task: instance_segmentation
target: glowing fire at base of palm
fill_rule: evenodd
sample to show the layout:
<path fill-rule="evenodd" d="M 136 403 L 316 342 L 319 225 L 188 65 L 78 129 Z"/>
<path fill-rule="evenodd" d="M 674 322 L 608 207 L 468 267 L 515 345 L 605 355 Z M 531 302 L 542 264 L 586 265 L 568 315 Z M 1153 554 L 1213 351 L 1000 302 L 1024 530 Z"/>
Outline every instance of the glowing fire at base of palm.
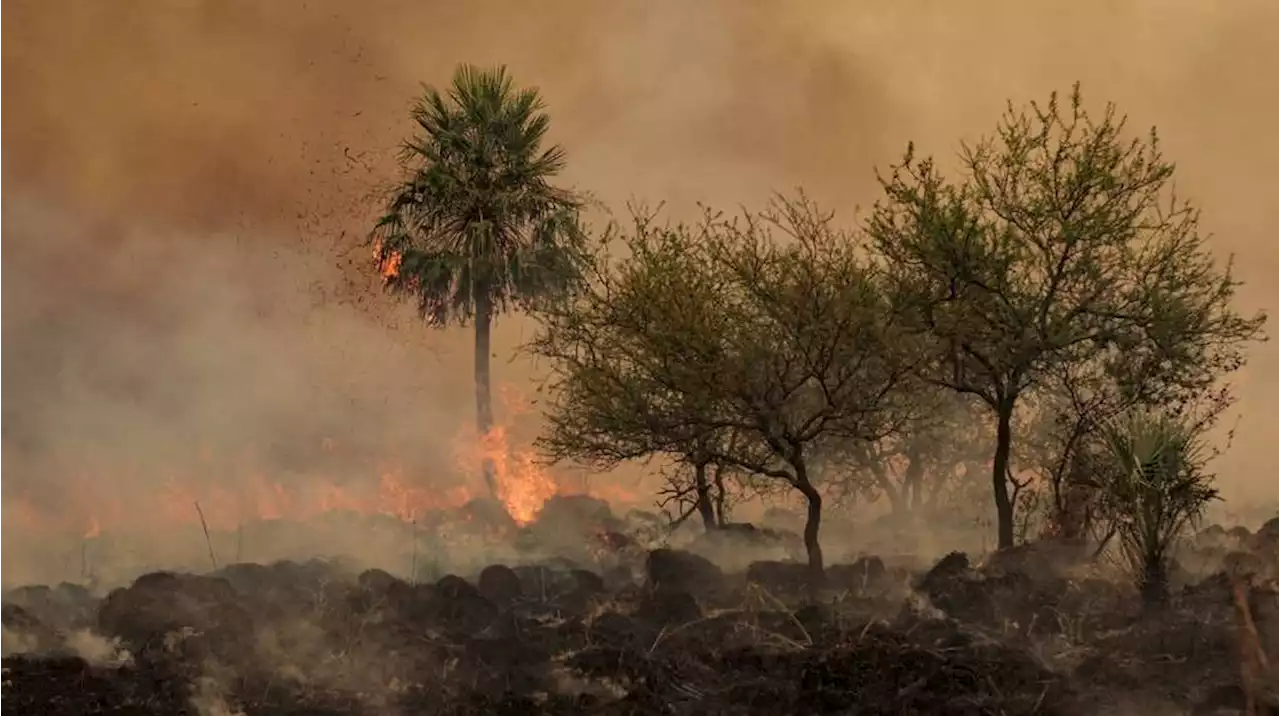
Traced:
<path fill-rule="evenodd" d="M 499 425 L 477 439 L 459 441 L 458 464 L 465 469 L 477 470 L 487 460 L 493 463 L 498 500 L 502 502 L 508 513 L 517 524 L 524 525 L 533 521 L 548 499 L 560 493 L 559 483 L 539 465 L 535 455 L 528 451 L 515 450 L 511 445 L 505 428 Z"/>

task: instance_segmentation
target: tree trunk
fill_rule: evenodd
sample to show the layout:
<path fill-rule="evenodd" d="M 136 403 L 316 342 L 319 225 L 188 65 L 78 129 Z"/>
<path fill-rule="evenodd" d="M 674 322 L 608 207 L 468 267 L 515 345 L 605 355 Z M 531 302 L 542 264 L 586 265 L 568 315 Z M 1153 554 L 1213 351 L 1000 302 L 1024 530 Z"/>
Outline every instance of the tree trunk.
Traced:
<path fill-rule="evenodd" d="M 997 411 L 998 417 L 996 443 L 992 469 L 992 483 L 997 515 L 997 548 L 1002 549 L 1014 546 L 1014 507 L 1009 493 L 1007 477 L 1009 468 L 1012 439 L 1012 416 L 1014 404 L 1013 399 L 1003 399 Z"/>
<path fill-rule="evenodd" d="M 823 552 L 819 540 L 819 535 L 822 513 L 822 497 L 808 479 L 806 469 L 801 465 L 796 467 L 796 485 L 807 501 L 807 513 L 803 537 L 808 559 L 809 568 L 814 583 L 821 583 L 825 577 Z"/>
<path fill-rule="evenodd" d="M 717 527 L 722 527 L 727 523 L 726 514 L 726 501 L 727 497 L 724 485 L 724 466 L 719 464 L 716 468 L 714 483 L 716 489 L 714 502 L 715 512 L 715 519 Z"/>
<path fill-rule="evenodd" d="M 710 487 L 707 477 L 707 463 L 699 463 L 694 466 L 695 473 L 696 507 L 703 521 L 705 530 L 710 533 L 718 527 L 716 516 L 710 496 Z"/>
<path fill-rule="evenodd" d="M 1169 582 L 1167 566 L 1165 561 L 1161 556 L 1153 555 L 1144 555 L 1141 573 L 1139 579 L 1139 587 L 1142 604 L 1146 609 L 1158 609 L 1167 603 L 1169 596 Z"/>
<path fill-rule="evenodd" d="M 1085 553 L 1088 530 L 1089 495 L 1084 486 L 1090 472 L 1078 447 L 1084 431 L 1082 419 L 1078 419 L 1064 447 L 1063 452 L 1051 476 L 1051 483 L 1054 513 L 1053 518 L 1056 537 L 1063 543 L 1079 547 L 1081 556 Z"/>
<path fill-rule="evenodd" d="M 889 500 L 892 513 L 900 516 L 904 510 L 903 499 L 905 495 L 905 484 L 900 490 L 889 477 L 882 463 L 874 458 L 870 469 L 877 484 Z"/>
<path fill-rule="evenodd" d="M 474 372 L 476 399 L 476 415 L 478 436 L 482 440 L 492 430 L 494 421 L 492 407 L 490 370 L 492 307 L 486 296 L 481 295 L 476 297 L 474 361 Z M 498 497 L 495 463 L 492 456 L 487 453 L 483 455 L 481 468 L 484 481 L 492 497 Z"/>
<path fill-rule="evenodd" d="M 923 462 L 913 451 L 908 457 L 908 464 L 904 476 L 902 501 L 905 505 L 906 511 L 914 513 L 921 507 L 922 498 L 921 489 L 921 484 L 923 477 Z"/>

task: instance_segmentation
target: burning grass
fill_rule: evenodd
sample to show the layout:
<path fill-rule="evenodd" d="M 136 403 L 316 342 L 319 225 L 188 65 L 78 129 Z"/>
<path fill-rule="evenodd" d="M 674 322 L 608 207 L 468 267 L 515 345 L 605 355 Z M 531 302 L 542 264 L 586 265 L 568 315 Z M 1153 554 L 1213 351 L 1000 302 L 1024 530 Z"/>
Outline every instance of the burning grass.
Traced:
<path fill-rule="evenodd" d="M 386 539 L 377 539 L 379 552 L 432 551 L 435 538 L 453 543 L 471 541 L 468 527 L 453 524 L 493 500 L 503 514 L 498 542 L 505 540 L 513 529 L 533 522 L 548 501 L 559 496 L 592 493 L 584 486 L 563 479 L 540 464 L 532 450 L 514 440 L 507 426 L 497 426 L 484 436 L 465 429 L 455 438 L 452 462 L 430 475 L 417 474 L 395 461 L 348 454 L 340 443 L 327 438 L 316 447 L 320 461 L 336 466 L 305 477 L 273 476 L 251 457 L 221 460 L 206 450 L 196 450 L 195 467 L 182 471 L 138 465 L 96 472 L 88 469 L 62 482 L 70 485 L 54 502 L 29 493 L 5 494 L 2 516 L 10 522 L 5 534 L 22 537 L 20 551 L 6 551 L 13 575 L 19 558 L 39 565 L 39 579 L 82 579 L 112 571 L 110 563 L 127 562 L 133 553 L 145 553 L 148 564 L 190 568 L 194 563 L 187 551 L 156 543 L 155 534 L 174 535 L 186 546 L 185 535 L 201 535 L 199 561 L 210 563 L 279 559 L 303 552 L 346 551 L 350 536 L 341 526 L 367 518 Z M 526 399 L 506 385 L 497 392 L 509 416 L 527 411 Z M 497 495 L 487 495 L 477 468 L 486 461 L 495 466 Z M 630 502 L 633 496 L 612 488 L 606 495 L 615 504 Z M 304 549 L 280 551 L 281 543 L 304 542 Z M 309 533 L 305 538 L 284 536 L 283 532 Z M 145 565 L 131 563 L 114 566 L 128 568 Z"/>

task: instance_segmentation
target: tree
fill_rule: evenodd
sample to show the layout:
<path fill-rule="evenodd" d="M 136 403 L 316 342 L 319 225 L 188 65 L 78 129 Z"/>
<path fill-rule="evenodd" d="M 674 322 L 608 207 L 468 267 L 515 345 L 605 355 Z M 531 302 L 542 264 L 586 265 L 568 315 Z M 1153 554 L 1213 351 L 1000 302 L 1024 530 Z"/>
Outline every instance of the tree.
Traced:
<path fill-rule="evenodd" d="M 962 468 L 969 475 L 971 464 L 985 463 L 988 455 L 977 452 L 974 433 L 982 427 L 981 415 L 977 415 L 964 399 L 918 381 L 907 391 L 914 403 L 911 419 L 892 434 L 876 441 L 852 441 L 836 445 L 834 457 L 843 461 L 848 472 L 848 484 L 835 486 L 855 493 L 886 497 L 894 514 L 903 517 L 936 505 Z"/>
<path fill-rule="evenodd" d="M 934 341 L 934 359 L 923 373 L 929 381 L 978 397 L 993 413 L 997 423 L 992 478 L 1000 548 L 1013 545 L 1014 511 L 1008 485 L 1014 414 L 1021 397 L 1038 388 L 1063 367 L 1080 365 L 1099 355 L 1113 355 L 1117 386 L 1126 391 L 1138 383 L 1160 403 L 1202 393 L 1244 362 L 1244 344 L 1260 338 L 1264 316 L 1242 317 L 1230 306 L 1237 286 L 1229 265 L 1217 266 L 1199 230 L 1199 212 L 1172 193 L 1173 166 L 1163 158 L 1154 128 L 1145 139 L 1126 139 L 1125 122 L 1111 105 L 1097 118 L 1084 111 L 1078 85 L 1065 112 L 1053 94 L 1046 106 L 1009 107 L 994 136 L 961 147 L 961 182 L 946 181 L 930 159 L 917 160 L 910 146 L 904 161 L 882 180 L 885 195 L 866 224 L 892 283 L 894 297 L 913 312 L 918 328 Z M 1140 381 L 1128 381 L 1130 368 L 1152 372 Z"/>
<path fill-rule="evenodd" d="M 1084 548 L 1089 534 L 1098 525 L 1095 502 L 1112 460 L 1107 454 L 1103 432 L 1110 422 L 1133 410 L 1160 411 L 1187 421 L 1197 434 L 1207 432 L 1235 399 L 1227 385 L 1210 386 L 1207 381 L 1186 379 L 1201 370 L 1216 375 L 1214 367 L 1196 363 L 1179 366 L 1182 385 L 1208 385 L 1200 395 L 1186 390 L 1166 391 L 1163 383 L 1168 369 L 1160 367 L 1149 347 L 1137 346 L 1122 354 L 1114 348 L 1061 366 L 1045 376 L 1044 385 L 1029 396 L 1027 430 L 1020 438 L 1019 463 L 1036 473 L 1048 490 L 1051 526 L 1055 537 Z"/>
<path fill-rule="evenodd" d="M 592 279 L 569 300 L 541 314 L 543 326 L 532 346 L 534 353 L 551 360 L 554 372 L 547 430 L 538 444 L 553 458 L 584 460 L 603 465 L 664 454 L 693 465 L 702 460 L 786 485 L 800 492 L 808 502 L 804 541 L 815 578 L 823 573 L 823 556 L 818 537 L 822 513 L 821 476 L 810 460 L 829 439 L 878 439 L 897 427 L 898 384 L 911 372 L 894 349 L 901 341 L 878 285 L 878 276 L 848 236 L 833 229 L 830 217 L 802 198 L 777 202 L 771 211 L 729 219 L 709 211 L 698 225 L 657 225 L 650 214 L 638 214 L 628 234 L 618 236 L 631 255 L 619 261 L 603 256 Z"/>
<path fill-rule="evenodd" d="M 745 492 L 740 469 L 712 458 L 696 447 L 665 471 L 665 485 L 660 492 L 659 508 L 675 507 L 676 513 L 670 520 L 673 530 L 695 512 L 700 516 L 705 531 L 710 532 L 723 528 L 728 522 L 729 513 L 734 501 L 742 497 Z M 722 449 L 732 451 L 732 447 Z"/>
<path fill-rule="evenodd" d="M 1079 390 L 1075 380 L 1068 380 L 1047 390 L 1038 391 L 1025 403 L 1025 423 L 1015 450 L 1018 463 L 1035 475 L 1040 485 L 1047 489 L 1047 531 L 1050 536 L 1083 548 L 1093 522 L 1093 496 L 1096 486 L 1094 472 L 1097 466 L 1092 454 L 1097 446 L 1096 433 L 1098 425 L 1116 415 L 1123 407 L 1111 399 L 1115 396 L 1104 379 L 1096 381 L 1081 379 L 1097 391 Z M 1074 371 L 1063 371 L 1070 376 Z"/>
<path fill-rule="evenodd" d="M 431 326 L 474 323 L 476 418 L 481 437 L 494 427 L 490 383 L 490 331 L 495 317 L 514 308 L 527 307 L 567 289 L 579 279 L 585 242 L 578 221 L 583 198 L 549 183 L 564 167 L 564 151 L 558 146 L 542 147 L 551 122 L 536 89 L 517 89 L 504 68 L 483 70 L 465 64 L 456 70 L 446 94 L 428 86 L 410 114 L 419 131 L 401 150 L 403 177 L 390 194 L 385 213 L 373 230 L 376 262 L 390 291 L 415 298 L 421 314 Z M 493 463 L 487 460 L 482 469 L 487 486 L 496 493 Z"/>
<path fill-rule="evenodd" d="M 1107 477 L 1102 486 L 1104 515 L 1112 522 L 1120 543 L 1120 549 L 1132 568 L 1145 604 L 1157 607 L 1168 599 L 1168 574 L 1171 549 L 1176 539 L 1184 536 L 1218 494 L 1212 487 L 1212 475 L 1205 472 L 1205 453 L 1199 426 L 1178 417 L 1135 408 L 1108 422 L 1099 430 L 1106 456 L 1112 463 L 1112 469 L 1103 472 Z"/>
<path fill-rule="evenodd" d="M 672 529 L 677 527 L 694 512 L 698 513 L 707 532 L 723 528 L 728 520 L 728 512 L 733 502 L 747 492 L 744 477 L 740 468 L 716 458 L 716 454 L 730 454 L 736 451 L 738 440 L 736 432 L 730 430 L 708 435 L 700 440 L 695 440 L 684 446 L 675 464 L 665 471 L 665 486 L 660 492 L 659 507 L 665 509 L 674 505 L 678 513 L 671 520 Z"/>

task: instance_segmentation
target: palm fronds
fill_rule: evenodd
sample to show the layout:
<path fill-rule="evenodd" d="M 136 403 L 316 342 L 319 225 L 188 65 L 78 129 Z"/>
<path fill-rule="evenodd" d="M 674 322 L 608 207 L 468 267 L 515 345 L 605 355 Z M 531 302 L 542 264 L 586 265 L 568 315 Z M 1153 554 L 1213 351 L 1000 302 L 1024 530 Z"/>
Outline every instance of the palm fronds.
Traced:
<path fill-rule="evenodd" d="M 577 279 L 585 240 L 577 219 L 584 199 L 549 182 L 564 168 L 564 151 L 558 146 L 543 147 L 551 121 L 536 89 L 517 89 L 504 68 L 484 69 L 463 65 L 457 70 L 447 91 L 427 87 L 411 113 L 419 132 L 405 144 L 400 157 L 406 174 L 390 193 L 385 212 L 373 231 L 374 256 L 390 290 L 414 296 L 424 317 L 434 324 L 468 321 L 479 310 L 497 313 L 554 294 Z"/>
<path fill-rule="evenodd" d="M 1212 476 L 1204 471 L 1205 453 L 1198 427 L 1175 416 L 1143 410 L 1132 410 L 1101 426 L 1098 432 L 1110 469 L 1101 470 L 1103 508 L 1111 521 L 1124 556 L 1133 569 L 1144 598 L 1148 603 L 1159 603 L 1167 597 L 1170 552 L 1174 542 L 1199 520 L 1208 505 L 1219 494 L 1212 486 Z"/>

